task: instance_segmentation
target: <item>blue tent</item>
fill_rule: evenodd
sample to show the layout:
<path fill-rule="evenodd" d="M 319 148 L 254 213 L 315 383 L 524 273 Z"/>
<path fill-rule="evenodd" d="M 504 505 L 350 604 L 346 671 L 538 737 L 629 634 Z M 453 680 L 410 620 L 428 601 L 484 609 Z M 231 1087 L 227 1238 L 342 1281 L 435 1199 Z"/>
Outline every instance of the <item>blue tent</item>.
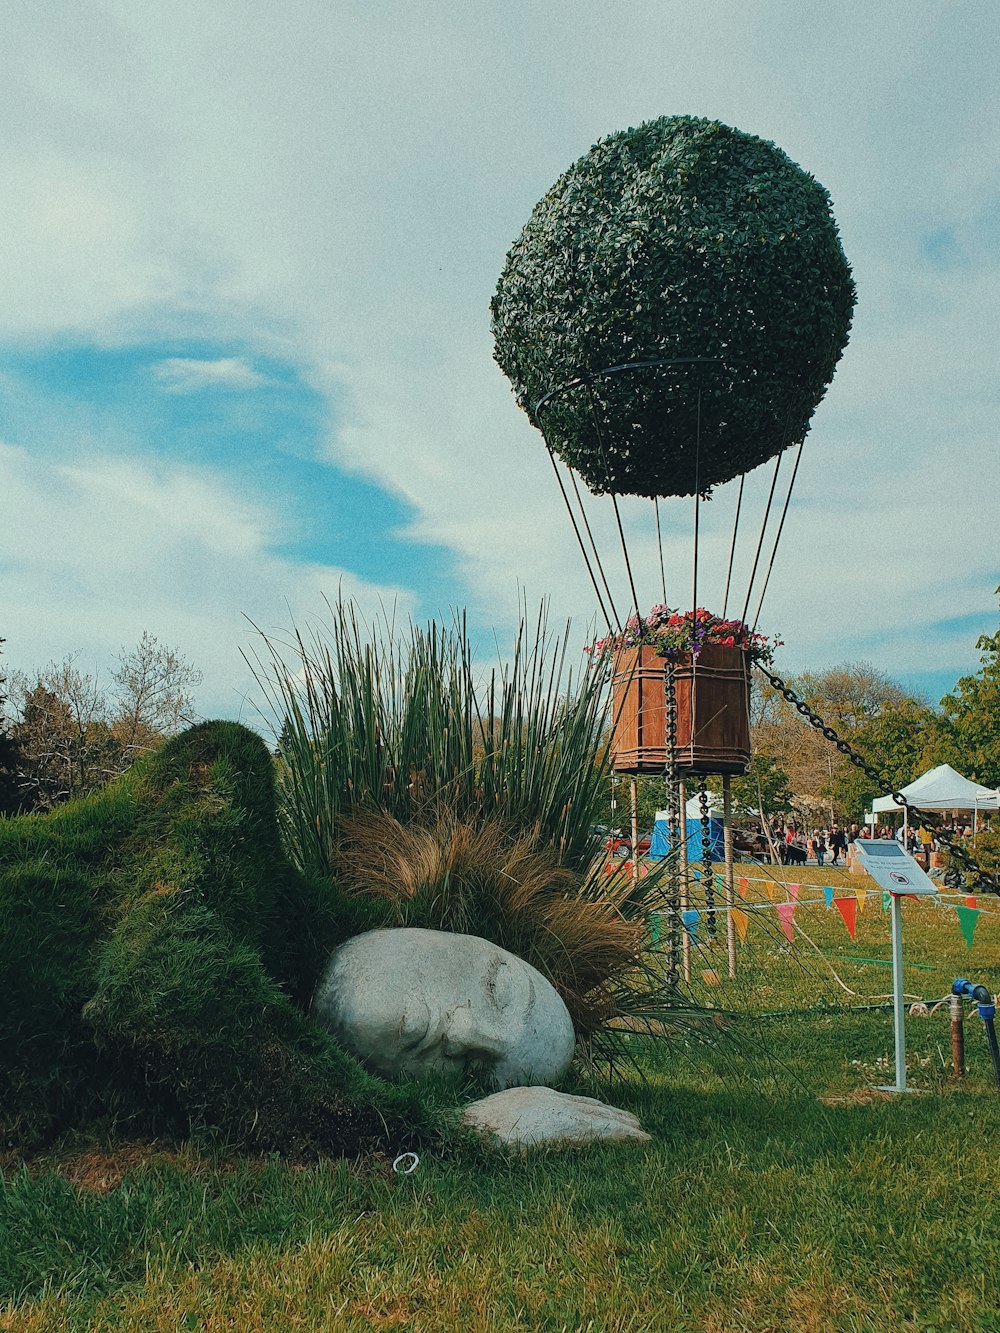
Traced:
<path fill-rule="evenodd" d="M 690 863 L 702 862 L 703 858 L 702 829 L 700 817 L 700 806 L 698 798 L 694 797 L 686 803 L 686 817 L 687 858 Z M 709 827 L 711 843 L 711 854 L 713 861 L 720 862 L 724 860 L 724 823 L 722 815 L 722 797 L 714 793 L 709 793 Z M 657 811 L 654 822 L 649 856 L 651 860 L 664 859 L 671 851 L 666 811 Z"/>

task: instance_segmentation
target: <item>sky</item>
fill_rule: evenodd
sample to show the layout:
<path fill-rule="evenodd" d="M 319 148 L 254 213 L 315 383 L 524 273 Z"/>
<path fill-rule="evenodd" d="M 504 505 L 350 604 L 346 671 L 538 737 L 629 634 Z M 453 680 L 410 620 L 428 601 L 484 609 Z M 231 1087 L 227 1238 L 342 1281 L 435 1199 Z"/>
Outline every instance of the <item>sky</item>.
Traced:
<path fill-rule="evenodd" d="M 548 599 L 553 624 L 572 618 L 574 644 L 594 637 L 596 603 L 542 445 L 493 360 L 488 307 L 507 252 L 542 194 L 597 138 L 665 114 L 706 115 L 774 141 L 828 188 L 859 293 L 851 341 L 808 437 L 759 624 L 784 639 L 776 664 L 787 673 L 867 660 L 934 701 L 978 664 L 976 636 L 994 630 L 1000 578 L 997 311 L 1000 307 L 1000 31 L 994 3 L 701 0 L 404 3 L 294 0 L 255 6 L 228 0 L 85 4 L 40 1 L 5 8 L 0 157 L 0 628 L 6 669 L 30 670 L 68 655 L 107 680 L 117 653 L 149 631 L 203 670 L 199 715 L 250 718 L 260 694 L 242 656 L 261 646 L 258 634 L 323 623 L 325 598 L 353 597 L 365 616 L 387 607 L 423 622 L 464 608 L 484 656 L 512 641 L 520 606 Z M 700 508 L 699 602 L 720 602 L 735 501 L 733 483 Z M 668 601 L 691 601 L 691 501 L 663 504 Z M 641 603 L 660 601 L 659 558 L 648 504 L 622 505 Z M 749 577 L 770 470 L 750 474 L 734 578 L 741 589 Z M 607 501 L 593 503 L 593 521 L 620 599 L 628 601 Z"/>

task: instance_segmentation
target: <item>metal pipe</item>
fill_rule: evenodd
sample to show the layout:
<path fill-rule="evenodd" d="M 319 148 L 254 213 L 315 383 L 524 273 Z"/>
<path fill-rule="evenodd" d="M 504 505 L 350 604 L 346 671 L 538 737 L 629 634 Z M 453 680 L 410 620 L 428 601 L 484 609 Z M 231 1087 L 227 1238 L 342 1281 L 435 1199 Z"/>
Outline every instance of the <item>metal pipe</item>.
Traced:
<path fill-rule="evenodd" d="M 725 881 L 725 889 L 727 912 L 727 946 L 729 973 L 731 979 L 736 978 L 736 956 L 735 925 L 732 913 L 734 898 L 734 845 L 733 841 L 731 779 L 727 773 L 723 777 Z"/>
<path fill-rule="evenodd" d="M 951 1041 L 953 1069 L 956 1077 L 961 1078 L 965 1076 L 964 1012 L 961 997 L 953 994 L 949 999 L 949 1012 L 951 1023 Z"/>

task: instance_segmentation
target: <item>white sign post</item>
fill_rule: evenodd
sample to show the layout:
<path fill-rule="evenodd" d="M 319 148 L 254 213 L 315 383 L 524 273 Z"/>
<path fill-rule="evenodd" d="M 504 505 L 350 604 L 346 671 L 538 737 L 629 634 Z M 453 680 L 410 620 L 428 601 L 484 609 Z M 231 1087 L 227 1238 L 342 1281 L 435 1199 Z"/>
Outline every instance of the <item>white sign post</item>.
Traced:
<path fill-rule="evenodd" d="M 855 839 L 854 845 L 864 868 L 880 887 L 891 895 L 891 930 L 895 1059 L 895 1085 L 879 1087 L 880 1091 L 899 1093 L 908 1091 L 906 1084 L 905 1036 L 904 1026 L 905 1014 L 903 976 L 901 898 L 908 895 L 921 896 L 935 895 L 937 890 L 933 882 L 913 858 L 895 840 L 869 839 Z"/>

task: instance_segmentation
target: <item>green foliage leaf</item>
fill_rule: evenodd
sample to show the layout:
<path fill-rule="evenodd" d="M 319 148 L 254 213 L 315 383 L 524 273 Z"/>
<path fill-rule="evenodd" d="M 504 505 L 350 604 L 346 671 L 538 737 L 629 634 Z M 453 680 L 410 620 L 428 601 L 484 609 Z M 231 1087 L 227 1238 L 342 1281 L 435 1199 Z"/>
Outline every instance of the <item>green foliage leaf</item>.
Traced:
<path fill-rule="evenodd" d="M 544 409 L 545 438 L 594 490 L 652 495 L 702 492 L 760 464 L 803 438 L 846 344 L 856 292 L 825 189 L 773 144 L 714 121 L 683 116 L 661 118 L 603 139 L 564 173 L 536 207 L 506 261 L 492 305 L 495 356 L 529 415 L 545 395 L 576 378 L 632 361 L 711 357 L 721 363 L 615 374 L 559 396 Z"/>

